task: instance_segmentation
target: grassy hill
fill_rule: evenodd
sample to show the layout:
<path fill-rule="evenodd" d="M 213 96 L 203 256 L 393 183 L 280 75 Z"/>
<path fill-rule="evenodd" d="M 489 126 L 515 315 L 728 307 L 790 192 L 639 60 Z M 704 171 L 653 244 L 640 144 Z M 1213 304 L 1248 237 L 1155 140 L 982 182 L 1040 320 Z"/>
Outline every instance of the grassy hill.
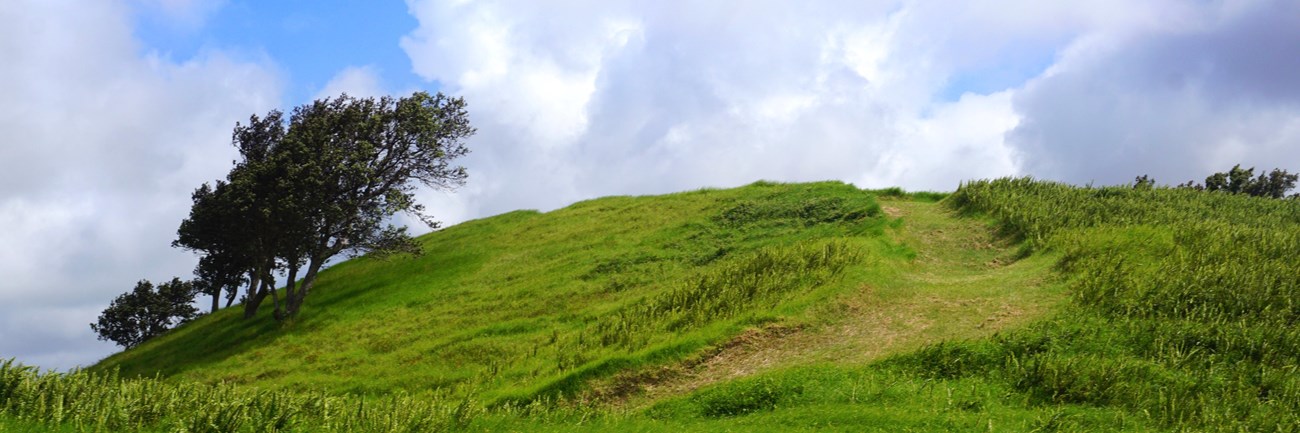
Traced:
<path fill-rule="evenodd" d="M 296 324 L 280 324 L 265 316 L 246 322 L 233 310 L 210 315 L 80 373 L 48 376 L 11 364 L 0 365 L 0 430 L 293 431 L 682 431 L 1183 431 L 1292 431 L 1300 429 L 1300 333 L 1294 325 L 1300 314 L 1300 203 L 1166 189 L 1079 188 L 1027 179 L 968 182 L 950 196 L 862 190 L 838 183 L 753 185 L 648 197 L 613 197 L 587 201 L 548 213 L 520 211 L 458 225 L 422 238 L 424 256 L 350 260 L 326 271 Z"/>
<path fill-rule="evenodd" d="M 583 202 L 549 213 L 520 211 L 461 224 L 421 238 L 427 253 L 418 257 L 351 260 L 323 273 L 300 321 L 283 327 L 266 317 L 247 322 L 233 309 L 207 317 L 139 347 L 103 360 L 95 370 L 119 368 L 123 375 L 153 375 L 209 383 L 223 381 L 254 384 L 268 389 L 305 389 L 368 394 L 404 391 L 464 390 L 492 399 L 528 399 L 576 392 L 585 380 L 632 367 L 681 359 L 740 330 L 795 314 L 853 286 L 851 282 L 889 271 L 888 262 L 905 260 L 908 250 L 881 235 L 888 222 L 872 195 L 839 183 L 785 185 L 759 183 L 742 189 L 694 192 L 655 197 L 613 197 Z"/>

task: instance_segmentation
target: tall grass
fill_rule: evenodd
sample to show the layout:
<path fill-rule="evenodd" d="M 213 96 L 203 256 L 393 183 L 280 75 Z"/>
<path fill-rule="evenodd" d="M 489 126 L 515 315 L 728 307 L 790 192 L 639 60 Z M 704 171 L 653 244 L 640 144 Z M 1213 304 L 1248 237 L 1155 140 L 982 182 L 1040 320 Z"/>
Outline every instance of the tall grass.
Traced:
<path fill-rule="evenodd" d="M 654 334 L 647 331 L 658 330 L 680 332 L 755 310 L 756 304 L 763 302 L 768 309 L 775 306 L 783 296 L 793 291 L 822 285 L 841 275 L 847 266 L 861 263 L 863 252 L 843 242 L 831 240 L 817 243 L 800 243 L 792 246 L 763 248 L 738 260 L 732 260 L 713 268 L 660 295 L 629 306 L 600 319 L 594 327 L 595 338 L 604 346 L 625 346 L 645 342 L 639 338 Z"/>
<path fill-rule="evenodd" d="M 371 398 L 259 390 L 227 384 L 172 383 L 152 378 L 122 379 L 111 373 L 103 374 L 80 371 L 68 373 L 44 373 L 9 360 L 0 362 L 0 414 L 31 424 L 71 427 L 86 432 L 154 431 L 203 432 L 439 432 L 465 427 L 482 409 L 471 399 L 453 399 L 438 395 L 416 396 L 400 393 L 382 398 Z"/>
<path fill-rule="evenodd" d="M 1117 406 L 1148 415 L 1168 426 L 1208 431 L 1300 431 L 1300 293 L 1300 200 L 1277 200 L 1173 189 L 1137 190 L 1123 187 L 1083 188 L 1029 179 L 1000 179 L 967 183 L 949 197 L 948 204 L 965 212 L 989 214 L 1001 222 L 1007 233 L 1024 238 L 1029 246 L 1060 253 L 1059 268 L 1069 280 L 1076 307 L 1052 321 L 989 341 L 936 345 L 898 360 L 940 378 L 977 376 L 1001 378 L 1040 402 Z"/>

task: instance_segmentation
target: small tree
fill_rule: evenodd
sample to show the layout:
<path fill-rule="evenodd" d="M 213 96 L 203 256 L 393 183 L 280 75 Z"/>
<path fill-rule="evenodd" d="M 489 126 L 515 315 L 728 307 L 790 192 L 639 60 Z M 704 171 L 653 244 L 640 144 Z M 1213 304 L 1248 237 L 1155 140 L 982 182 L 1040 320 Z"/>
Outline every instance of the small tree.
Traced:
<path fill-rule="evenodd" d="M 192 319 L 198 315 L 198 310 L 191 305 L 194 295 L 194 286 L 191 282 L 183 281 L 177 277 L 156 287 L 147 280 L 140 280 L 133 290 L 118 296 L 90 327 L 97 334 L 100 340 L 112 341 L 126 348 L 134 347 L 152 338 L 162 334 L 173 327 Z"/>
<path fill-rule="evenodd" d="M 196 294 L 211 295 L 211 312 L 217 311 L 220 307 L 220 301 L 224 297 L 227 308 L 232 304 L 237 294 L 239 286 L 246 281 L 245 274 L 249 269 L 232 254 L 228 254 L 224 252 L 208 253 L 201 258 L 194 271 L 196 278 L 193 282 Z"/>
<path fill-rule="evenodd" d="M 227 182 L 218 181 L 214 188 L 205 183 L 192 194 L 193 204 L 189 217 L 181 222 L 177 240 L 173 241 L 172 246 L 188 249 L 203 254 L 194 272 L 196 277 L 196 293 L 211 295 L 211 311 L 217 311 L 224 293 L 228 304 L 234 297 L 239 285 L 244 279 L 244 275 L 253 268 L 253 258 L 247 253 L 248 231 L 248 212 L 235 195 L 234 187 Z"/>

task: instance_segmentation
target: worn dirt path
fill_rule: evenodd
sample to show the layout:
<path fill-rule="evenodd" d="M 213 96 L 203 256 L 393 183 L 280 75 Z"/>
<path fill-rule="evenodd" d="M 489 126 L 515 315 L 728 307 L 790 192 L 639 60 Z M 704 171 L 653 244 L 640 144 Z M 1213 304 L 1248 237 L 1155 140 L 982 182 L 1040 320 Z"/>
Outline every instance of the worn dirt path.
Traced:
<path fill-rule="evenodd" d="M 1036 257 L 1014 261 L 1016 246 L 999 238 L 983 220 L 959 218 L 940 204 L 882 199 L 882 207 L 890 217 L 903 219 L 903 224 L 889 232 L 894 239 L 914 248 L 917 257 L 889 281 L 866 284 L 836 300 L 829 318 L 819 325 L 798 327 L 776 325 L 748 330 L 710 354 L 687 364 L 625 374 L 595 387 L 599 399 L 631 407 L 641 406 L 667 396 L 685 393 L 708 385 L 774 369 L 822 363 L 861 365 L 939 341 L 982 337 L 1043 317 L 1065 298 L 1059 284 L 1051 284 L 1051 257 Z"/>

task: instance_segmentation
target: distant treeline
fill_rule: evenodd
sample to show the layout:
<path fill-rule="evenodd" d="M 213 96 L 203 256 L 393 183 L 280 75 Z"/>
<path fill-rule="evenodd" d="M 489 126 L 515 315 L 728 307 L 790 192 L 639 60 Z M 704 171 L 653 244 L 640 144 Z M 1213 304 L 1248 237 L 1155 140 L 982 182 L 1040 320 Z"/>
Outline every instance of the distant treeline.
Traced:
<path fill-rule="evenodd" d="M 1257 176 L 1253 175 L 1255 168 L 1244 169 L 1238 164 L 1228 171 L 1215 173 L 1207 177 L 1203 184 L 1190 180 L 1175 187 L 1203 191 L 1243 194 L 1259 197 L 1280 198 L 1286 197 L 1286 193 L 1293 189 L 1300 175 L 1289 173 L 1288 171 L 1276 168 L 1267 173 L 1262 172 Z M 1147 175 L 1140 175 L 1135 180 L 1133 186 L 1139 189 L 1149 189 L 1155 187 L 1155 180 Z M 1291 198 L 1300 198 L 1300 193 L 1290 195 Z"/>

